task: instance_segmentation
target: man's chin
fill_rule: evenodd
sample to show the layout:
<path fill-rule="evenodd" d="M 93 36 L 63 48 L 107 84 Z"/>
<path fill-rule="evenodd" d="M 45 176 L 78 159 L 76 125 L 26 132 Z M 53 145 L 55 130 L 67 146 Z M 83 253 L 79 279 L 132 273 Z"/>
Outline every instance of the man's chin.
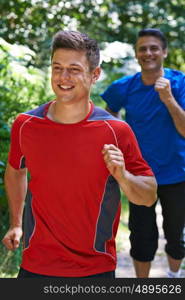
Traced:
<path fill-rule="evenodd" d="M 160 70 L 160 68 L 155 66 L 149 66 L 145 67 L 147 66 L 143 66 L 141 67 L 142 71 L 148 72 L 152 72 Z"/>

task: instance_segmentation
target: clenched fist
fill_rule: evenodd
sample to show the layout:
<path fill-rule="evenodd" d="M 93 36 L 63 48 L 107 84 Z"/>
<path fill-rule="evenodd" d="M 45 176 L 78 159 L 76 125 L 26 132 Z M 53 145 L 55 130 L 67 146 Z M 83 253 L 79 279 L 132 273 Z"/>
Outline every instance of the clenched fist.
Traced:
<path fill-rule="evenodd" d="M 124 177 L 125 169 L 125 164 L 123 154 L 120 149 L 115 146 L 116 145 L 108 144 L 110 145 L 105 144 L 102 151 L 104 160 L 107 167 L 112 176 L 117 180 L 118 180 Z"/>
<path fill-rule="evenodd" d="M 18 248 L 20 244 L 20 240 L 22 236 L 22 228 L 20 227 L 12 227 L 14 228 L 10 228 L 4 237 L 2 241 L 2 242 L 8 250 L 14 250 Z"/>
<path fill-rule="evenodd" d="M 169 80 L 163 77 L 159 77 L 156 81 L 154 86 L 155 90 L 159 93 L 159 96 L 162 102 L 166 104 L 170 103 L 169 102 L 174 100 L 171 90 L 171 85 Z"/>

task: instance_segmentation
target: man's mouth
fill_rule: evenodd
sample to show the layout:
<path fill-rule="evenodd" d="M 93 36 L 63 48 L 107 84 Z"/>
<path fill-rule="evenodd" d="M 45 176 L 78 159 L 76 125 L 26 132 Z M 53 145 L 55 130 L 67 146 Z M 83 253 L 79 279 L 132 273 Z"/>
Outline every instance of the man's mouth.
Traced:
<path fill-rule="evenodd" d="M 144 59 L 143 62 L 146 63 L 150 63 L 155 61 L 152 59 Z"/>
<path fill-rule="evenodd" d="M 65 90 L 66 91 L 70 90 L 74 88 L 74 86 L 60 85 L 58 85 L 59 88 L 64 91 Z"/>

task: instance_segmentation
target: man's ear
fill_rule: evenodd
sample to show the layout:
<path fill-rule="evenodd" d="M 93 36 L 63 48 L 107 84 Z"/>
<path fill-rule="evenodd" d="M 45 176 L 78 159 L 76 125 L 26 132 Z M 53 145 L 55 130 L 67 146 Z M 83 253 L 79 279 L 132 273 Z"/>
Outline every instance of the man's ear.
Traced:
<path fill-rule="evenodd" d="M 101 69 L 99 66 L 95 68 L 92 73 L 93 73 L 92 76 L 92 81 L 93 85 L 99 78 L 101 73 Z"/>

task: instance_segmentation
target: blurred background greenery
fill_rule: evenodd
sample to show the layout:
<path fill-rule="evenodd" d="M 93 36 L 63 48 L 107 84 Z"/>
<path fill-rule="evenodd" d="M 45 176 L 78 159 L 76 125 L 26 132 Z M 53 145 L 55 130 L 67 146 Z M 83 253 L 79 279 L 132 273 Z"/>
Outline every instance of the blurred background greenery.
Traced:
<path fill-rule="evenodd" d="M 138 1 L 102 0 L 75 0 L 71 1 L 49 0 L 0 0 L 0 241 L 8 228 L 8 217 L 7 202 L 3 180 L 9 145 L 10 130 L 12 122 L 17 114 L 35 107 L 54 98 L 50 85 L 50 48 L 52 36 L 57 30 L 78 30 L 87 33 L 98 41 L 101 49 L 101 64 L 103 71 L 102 75 L 92 92 L 92 98 L 96 105 L 105 106 L 99 95 L 112 81 L 122 76 L 136 72 L 138 68 L 134 55 L 134 45 L 137 32 L 141 29 L 147 27 L 160 28 L 168 38 L 169 46 L 169 55 L 165 62 L 166 66 L 185 71 L 185 0 L 173 0 L 169 1 L 163 0 Z M 0 242 L 0 277 L 16 277 L 20 260 L 21 248 L 14 252 L 6 251 Z M 122 194 L 122 210 L 126 212 L 128 208 L 127 199 Z M 120 226 L 125 229 L 127 225 L 126 214 L 122 214 Z"/>

